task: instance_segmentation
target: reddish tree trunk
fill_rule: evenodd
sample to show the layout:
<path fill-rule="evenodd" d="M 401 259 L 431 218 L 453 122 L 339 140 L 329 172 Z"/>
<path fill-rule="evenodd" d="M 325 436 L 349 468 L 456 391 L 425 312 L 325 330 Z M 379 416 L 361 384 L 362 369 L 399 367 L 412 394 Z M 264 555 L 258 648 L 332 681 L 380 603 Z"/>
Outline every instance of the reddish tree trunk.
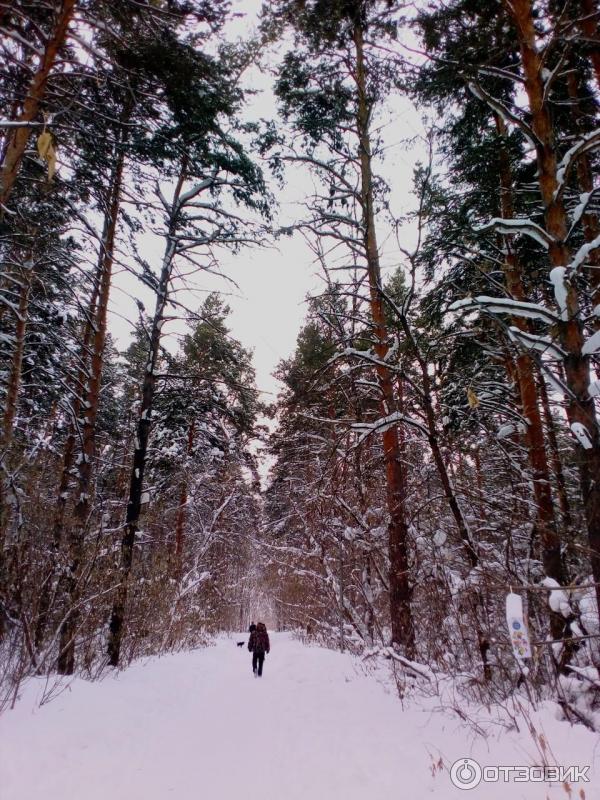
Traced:
<path fill-rule="evenodd" d="M 589 447 L 575 444 L 580 477 L 581 492 L 586 516 L 592 571 L 596 585 L 596 596 L 600 609 L 600 438 L 593 399 L 589 396 L 589 357 L 582 354 L 583 332 L 579 317 L 579 300 L 576 286 L 567 277 L 566 318 L 557 325 L 561 345 L 566 354 L 564 361 L 565 378 L 570 394 L 567 404 L 568 423 L 581 425 L 589 438 Z M 569 263 L 569 252 L 565 242 L 568 230 L 567 217 L 557 178 L 557 156 L 551 116 L 547 105 L 542 72 L 544 65 L 537 48 L 537 42 L 530 0 L 505 0 L 506 7 L 515 24 L 520 45 L 526 90 L 528 98 L 532 129 L 537 139 L 536 146 L 539 185 L 544 207 L 546 231 L 554 238 L 548 249 L 552 267 L 567 267 Z"/>
<path fill-rule="evenodd" d="M 60 476 L 58 485 L 52 525 L 52 537 L 50 565 L 40 591 L 37 619 L 34 638 L 35 648 L 39 651 L 43 646 L 48 617 L 52 602 L 53 581 L 55 577 L 57 560 L 63 536 L 66 508 L 77 440 L 76 420 L 80 417 L 82 394 L 88 372 L 88 357 L 93 330 L 93 321 L 95 317 L 99 285 L 96 279 L 89 304 L 88 318 L 83 330 L 82 343 L 79 354 L 79 367 L 72 386 L 73 398 L 71 405 L 71 420 L 63 452 Z"/>
<path fill-rule="evenodd" d="M 542 546 L 542 557 L 546 574 L 561 583 L 565 583 L 565 572 L 561 554 L 560 539 L 557 532 L 551 488 L 550 471 L 548 463 L 540 405 L 535 378 L 535 363 L 528 353 L 520 353 L 516 362 L 517 379 L 523 415 L 527 422 L 525 438 L 532 478 L 537 519 L 536 525 Z M 503 268 L 507 291 L 514 300 L 527 301 L 523 280 L 523 269 L 518 257 L 512 246 L 510 237 L 505 236 L 503 244 L 506 255 Z M 509 157 L 504 141 L 499 149 L 501 210 L 503 219 L 514 219 L 513 198 L 513 184 Z M 523 317 L 513 316 L 511 320 L 513 326 L 525 332 L 533 333 L 531 323 Z M 496 115 L 496 124 L 499 136 L 506 137 L 506 128 L 502 119 Z"/>
<path fill-rule="evenodd" d="M 48 79 L 57 58 L 58 52 L 65 42 L 69 25 L 73 17 L 77 0 L 62 0 L 53 31 L 48 39 L 38 67 L 34 73 L 20 114 L 17 119 L 18 122 L 26 123 L 34 121 L 38 114 L 46 89 Z M 14 128 L 5 149 L 3 162 L 0 174 L 0 218 L 10 197 L 31 133 L 31 128 L 25 125 Z"/>
<path fill-rule="evenodd" d="M 62 624 L 57 669 L 62 674 L 73 674 L 75 659 L 75 637 L 78 615 L 75 609 L 78 599 L 83 542 L 91 507 L 90 497 L 92 472 L 95 458 L 96 428 L 106 340 L 108 307 L 114 259 L 114 247 L 120 207 L 125 154 L 121 146 L 108 196 L 109 200 L 106 220 L 100 252 L 98 290 L 98 297 L 93 328 L 91 359 L 89 373 L 82 392 L 82 401 L 76 404 L 84 413 L 84 422 L 82 436 L 82 451 L 79 459 L 73 522 L 69 530 L 69 573 L 67 579 L 67 591 L 71 612 Z"/>
<path fill-rule="evenodd" d="M 406 493 L 404 468 L 401 458 L 397 426 L 389 426 L 382 436 L 386 471 L 387 502 L 390 518 L 388 532 L 390 571 L 389 589 L 392 638 L 393 643 L 401 645 L 410 656 L 414 651 L 414 631 L 411 607 L 411 590 L 409 578 L 408 551 L 408 527 L 406 519 Z M 388 350 L 388 334 L 384 315 L 378 247 L 375 228 L 369 125 L 370 112 L 367 98 L 362 29 L 356 24 L 354 31 L 354 38 L 356 57 L 356 81 L 358 96 L 357 129 L 359 140 L 359 153 L 361 169 L 361 191 L 364 239 L 369 283 L 371 312 L 375 337 L 375 351 L 380 362 L 385 360 Z M 376 367 L 380 391 L 380 409 L 383 416 L 391 414 L 394 409 L 393 373 L 381 363 Z"/>
<path fill-rule="evenodd" d="M 4 458 L 10 448 L 13 439 L 15 418 L 16 418 L 21 380 L 28 310 L 32 273 L 32 268 L 30 263 L 22 271 L 20 277 L 19 300 L 15 317 L 15 343 L 7 389 L 0 441 L 0 449 Z M 0 554 L 3 547 L 6 529 L 10 518 L 5 497 L 9 490 L 5 484 L 4 476 L 0 476 Z M 4 585 L 4 576 L 2 575 L 0 583 Z"/>

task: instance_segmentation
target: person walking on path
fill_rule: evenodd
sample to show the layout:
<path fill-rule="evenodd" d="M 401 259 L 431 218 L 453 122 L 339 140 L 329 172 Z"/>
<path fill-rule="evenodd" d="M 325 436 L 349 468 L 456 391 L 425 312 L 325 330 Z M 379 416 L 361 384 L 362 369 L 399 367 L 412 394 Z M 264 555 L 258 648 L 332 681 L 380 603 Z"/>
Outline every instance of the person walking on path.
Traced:
<path fill-rule="evenodd" d="M 248 650 L 253 653 L 252 666 L 255 677 L 261 677 L 264 663 L 265 655 L 270 652 L 270 643 L 268 634 L 264 623 L 259 622 L 255 630 L 251 632 L 248 644 Z"/>
<path fill-rule="evenodd" d="M 248 631 L 250 635 L 251 636 L 256 629 L 256 624 L 253 622 L 251 622 L 249 626 Z"/>

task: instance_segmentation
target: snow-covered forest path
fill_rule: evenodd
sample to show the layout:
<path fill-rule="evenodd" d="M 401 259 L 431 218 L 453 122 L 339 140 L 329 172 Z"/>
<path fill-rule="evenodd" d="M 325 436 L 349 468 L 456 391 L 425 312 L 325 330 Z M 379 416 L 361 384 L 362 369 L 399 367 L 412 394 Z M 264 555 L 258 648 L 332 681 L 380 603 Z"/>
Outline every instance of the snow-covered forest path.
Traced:
<path fill-rule="evenodd" d="M 483 785 L 468 793 L 452 787 L 447 770 L 433 775 L 429 753 L 452 760 L 472 753 L 472 743 L 455 719 L 418 708 L 404 709 L 395 694 L 371 676 L 364 675 L 351 657 L 316 647 L 306 647 L 286 634 L 274 634 L 263 680 L 253 679 L 249 652 L 234 645 L 245 636 L 220 639 L 214 647 L 137 663 L 120 674 L 95 683 L 78 680 L 50 703 L 38 709 L 34 700 L 44 683 L 31 681 L 15 709 L 0 716 L 0 800 L 181 800 L 342 800 L 387 800 L 391 798 L 456 800 L 464 798 L 516 800 L 546 797 L 542 785 Z M 562 723 L 562 733 L 577 747 L 577 733 Z M 482 746 L 488 763 L 503 763 L 490 756 L 489 743 Z M 530 763 L 521 740 L 521 763 Z"/>

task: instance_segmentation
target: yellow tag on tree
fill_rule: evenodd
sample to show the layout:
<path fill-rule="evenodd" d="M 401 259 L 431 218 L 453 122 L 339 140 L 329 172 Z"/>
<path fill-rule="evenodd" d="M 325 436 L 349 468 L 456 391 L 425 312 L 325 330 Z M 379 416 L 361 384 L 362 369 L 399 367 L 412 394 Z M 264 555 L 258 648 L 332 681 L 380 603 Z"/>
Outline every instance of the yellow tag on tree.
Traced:
<path fill-rule="evenodd" d="M 56 153 L 54 148 L 53 137 L 51 133 L 47 131 L 43 131 L 39 136 L 37 140 L 37 149 L 40 156 L 47 164 L 47 175 L 48 181 L 51 181 L 56 171 Z"/>

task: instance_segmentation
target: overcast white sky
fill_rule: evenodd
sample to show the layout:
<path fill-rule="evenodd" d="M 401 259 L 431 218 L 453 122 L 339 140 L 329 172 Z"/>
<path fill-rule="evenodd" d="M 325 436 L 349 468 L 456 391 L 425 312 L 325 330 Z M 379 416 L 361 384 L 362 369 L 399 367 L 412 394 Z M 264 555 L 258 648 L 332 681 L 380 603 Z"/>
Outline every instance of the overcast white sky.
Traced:
<path fill-rule="evenodd" d="M 280 386 L 272 374 L 278 362 L 292 353 L 306 312 L 305 296 L 322 287 L 312 255 L 300 235 L 286 237 L 263 248 L 248 248 L 235 255 L 222 251 L 222 271 L 238 285 L 239 289 L 218 278 L 202 275 L 199 282 L 206 291 L 223 290 L 233 311 L 228 321 L 232 334 L 253 351 L 258 386 L 266 401 L 273 400 Z M 405 98 L 396 98 L 390 106 L 386 142 L 390 146 L 385 164 L 385 177 L 392 189 L 391 198 L 394 210 L 399 214 L 411 208 L 413 201 L 410 195 L 414 164 L 424 153 L 422 143 L 409 148 L 401 142 L 423 132 L 420 117 Z M 129 276 L 117 273 L 111 309 L 111 330 L 121 349 L 127 345 L 132 325 L 139 317 L 133 297 L 141 297 L 150 313 L 155 303 L 150 294 Z M 288 224 L 302 214 L 297 206 L 311 186 L 310 176 L 296 172 L 289 176 L 283 192 L 278 192 L 280 224 Z M 246 77 L 249 86 L 258 91 L 250 101 L 247 114 L 251 118 L 274 118 L 276 113 L 274 99 L 270 88 L 272 79 L 268 73 L 253 69 Z M 232 23 L 230 30 L 234 36 L 243 36 L 253 29 L 261 2 L 257 0 L 234 0 L 233 7 L 241 16 Z M 148 236 L 144 254 L 153 265 L 159 266 L 163 245 L 161 241 Z M 393 240 L 384 245 L 383 263 L 390 265 L 398 263 Z M 204 295 L 199 293 L 197 297 L 181 298 L 190 307 L 197 308 Z M 413 235 L 409 228 L 404 234 L 409 240 Z"/>

